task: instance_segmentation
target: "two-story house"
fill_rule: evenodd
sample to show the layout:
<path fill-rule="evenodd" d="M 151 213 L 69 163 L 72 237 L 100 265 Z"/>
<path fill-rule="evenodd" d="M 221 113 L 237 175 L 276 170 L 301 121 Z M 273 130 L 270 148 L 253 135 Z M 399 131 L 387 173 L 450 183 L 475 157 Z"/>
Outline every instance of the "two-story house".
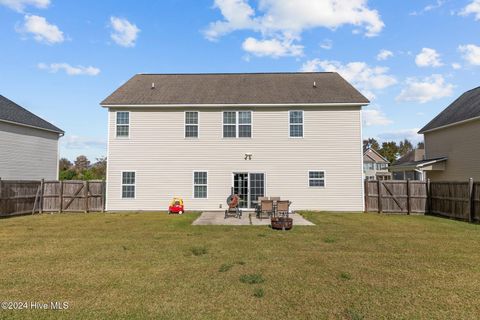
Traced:
<path fill-rule="evenodd" d="M 240 195 L 242 208 L 253 208 L 259 196 L 276 196 L 292 201 L 292 209 L 305 209 L 347 211 L 363 211 L 363 161 L 361 108 L 370 102 L 337 73 L 258 73 L 254 74 L 139 74 L 129 80 L 100 104 L 108 110 L 108 133 L 107 210 L 166 210 L 172 197 L 177 196 L 183 197 L 187 210 L 223 210 L 231 190 Z"/>
<path fill-rule="evenodd" d="M 372 148 L 369 147 L 364 150 L 363 157 L 364 179 L 369 180 L 391 180 L 392 176 L 388 169 L 389 164 L 390 162 L 378 152 Z"/>
<path fill-rule="evenodd" d="M 62 130 L 41 118 L 14 102 L 1 95 L 0 96 L 0 179 L 7 180 L 38 180 L 43 178 L 49 180 L 54 180 L 58 179 L 59 140 L 64 134 Z"/>
<path fill-rule="evenodd" d="M 426 161 L 431 161 L 431 167 L 427 172 L 427 177 L 433 181 L 464 181 L 471 178 L 479 182 L 480 178 L 480 86 L 464 93 L 425 126 L 419 133 L 424 135 Z"/>

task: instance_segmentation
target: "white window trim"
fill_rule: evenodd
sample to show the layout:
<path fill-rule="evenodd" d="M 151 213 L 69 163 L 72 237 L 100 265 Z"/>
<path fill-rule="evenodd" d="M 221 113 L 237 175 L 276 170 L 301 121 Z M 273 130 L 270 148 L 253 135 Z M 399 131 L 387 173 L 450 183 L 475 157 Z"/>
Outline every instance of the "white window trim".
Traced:
<path fill-rule="evenodd" d="M 196 170 L 192 171 L 192 199 L 197 200 L 208 200 L 209 194 L 209 180 L 210 182 L 209 174 L 208 170 Z M 201 173 L 199 172 L 203 172 L 207 173 L 207 184 L 195 184 L 195 173 Z M 199 198 L 195 197 L 195 186 L 206 186 L 207 188 L 207 193 L 205 198 Z"/>
<path fill-rule="evenodd" d="M 200 137 L 200 112 L 196 110 L 188 110 L 184 111 L 184 139 L 189 139 L 187 140 L 194 139 L 199 139 Z M 197 129 L 197 137 L 186 137 L 186 129 L 187 125 L 186 120 L 186 113 L 187 113 L 189 112 L 193 113 L 193 112 L 197 113 L 197 125 L 196 123 Z M 194 126 L 194 124 L 187 124 L 190 126 Z"/>
<path fill-rule="evenodd" d="M 221 113 L 221 121 L 222 125 L 221 130 L 221 135 L 222 139 L 252 139 L 253 137 L 253 132 L 254 112 L 251 110 L 223 110 Z M 246 124 L 240 124 L 239 121 L 239 112 L 250 112 L 251 118 L 250 127 L 251 125 L 251 136 L 249 137 L 239 137 L 239 126 L 242 125 L 248 125 Z M 224 124 L 224 113 L 227 112 L 235 112 L 236 116 L 236 121 L 235 125 L 236 133 L 235 137 L 225 137 L 224 134 L 224 125 L 229 125 L 233 126 L 235 124 Z"/>
<path fill-rule="evenodd" d="M 134 170 L 122 170 L 120 173 L 120 180 L 121 184 L 120 193 L 120 199 L 123 200 L 135 200 L 137 196 L 137 190 L 136 186 L 137 182 L 137 172 Z M 135 183 L 133 184 L 124 184 L 123 181 L 123 173 L 127 173 L 125 172 L 133 172 L 135 175 Z M 123 186 L 134 186 L 134 197 L 132 198 L 124 198 L 123 195 Z"/>
<path fill-rule="evenodd" d="M 309 188 L 318 189 L 323 189 L 327 187 L 327 181 L 326 176 L 327 178 L 326 171 L 324 170 L 308 170 L 307 181 L 307 185 Z M 324 175 L 323 179 L 317 178 L 310 179 L 310 173 L 312 172 L 323 172 L 323 176 Z M 310 180 L 322 180 L 324 181 L 324 185 L 322 186 L 310 186 Z"/>
<path fill-rule="evenodd" d="M 115 111 L 115 138 L 118 139 L 130 139 L 131 133 L 131 125 L 130 127 L 131 119 L 131 112 L 129 111 Z M 119 112 L 126 113 L 128 113 L 129 120 L 128 124 L 119 124 L 117 123 L 118 119 L 118 116 L 117 116 Z M 128 136 L 118 136 L 118 127 L 119 125 L 126 126 L 128 126 Z"/>
<path fill-rule="evenodd" d="M 289 110 L 288 113 L 288 137 L 292 139 L 303 139 L 305 136 L 305 117 L 304 110 Z M 292 125 L 301 125 L 297 123 L 291 123 L 290 120 L 290 116 L 291 112 L 301 112 L 302 114 L 302 124 L 301 122 L 302 128 L 302 136 L 300 137 L 292 137 L 290 131 L 291 124 Z"/>

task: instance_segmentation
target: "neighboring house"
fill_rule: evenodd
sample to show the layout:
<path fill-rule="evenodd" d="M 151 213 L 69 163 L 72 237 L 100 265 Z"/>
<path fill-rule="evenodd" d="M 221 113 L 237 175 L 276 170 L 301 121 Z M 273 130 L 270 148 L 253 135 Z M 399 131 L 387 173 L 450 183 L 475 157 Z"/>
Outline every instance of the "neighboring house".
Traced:
<path fill-rule="evenodd" d="M 393 180 L 417 180 L 422 181 L 426 180 L 426 171 L 436 170 L 443 165 L 440 161 L 433 160 L 429 160 L 425 159 L 425 149 L 414 149 L 399 159 L 388 168 L 392 172 Z"/>
<path fill-rule="evenodd" d="M 369 180 L 391 180 L 391 174 L 388 170 L 389 161 L 385 158 L 380 154 L 380 153 L 369 147 L 364 150 L 363 157 L 363 163 L 364 179 Z"/>
<path fill-rule="evenodd" d="M 58 160 L 59 156 L 58 147 L 59 138 L 65 133 L 62 130 L 37 116 L 8 99 L 0 95 L 0 178 L 6 180 L 38 180 L 43 178 L 50 180 L 58 179 Z"/>
<path fill-rule="evenodd" d="M 109 124 L 107 184 L 107 210 L 166 210 L 172 197 L 179 196 L 185 199 L 186 210 L 223 210 L 232 188 L 241 198 L 241 208 L 253 208 L 259 196 L 279 196 L 283 199 L 292 201 L 292 209 L 305 209 L 351 211 L 363 211 L 361 108 L 370 102 L 337 73 L 260 73 L 255 74 L 139 74 L 132 78 L 101 103 L 108 111 Z"/>
<path fill-rule="evenodd" d="M 442 167 L 440 170 L 428 171 L 427 177 L 433 181 L 464 181 L 471 178 L 480 182 L 480 86 L 463 94 L 422 129 L 419 133 L 424 134 L 426 153 L 426 158 L 436 160 L 441 163 Z"/>

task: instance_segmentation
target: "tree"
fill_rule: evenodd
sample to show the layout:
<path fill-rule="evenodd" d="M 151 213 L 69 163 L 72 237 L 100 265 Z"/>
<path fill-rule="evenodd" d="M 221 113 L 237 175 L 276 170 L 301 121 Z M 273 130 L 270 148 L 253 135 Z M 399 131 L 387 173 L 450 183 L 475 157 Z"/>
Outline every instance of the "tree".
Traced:
<path fill-rule="evenodd" d="M 80 173 L 90 167 L 90 162 L 86 156 L 82 155 L 81 155 L 77 157 L 74 163 L 75 165 L 75 171 L 78 173 Z"/>
<path fill-rule="evenodd" d="M 106 178 L 106 172 L 107 162 L 107 158 L 105 157 L 99 157 L 101 158 L 96 158 L 96 163 L 94 163 L 91 169 L 92 173 L 96 180 L 97 179 L 102 179 L 102 180 Z"/>
<path fill-rule="evenodd" d="M 72 166 L 73 165 L 71 161 L 70 161 L 66 158 L 61 158 L 59 161 L 59 171 L 64 171 L 70 169 Z"/>
<path fill-rule="evenodd" d="M 425 144 L 422 140 L 421 142 L 418 142 L 417 147 L 417 149 L 425 149 Z"/>
<path fill-rule="evenodd" d="M 379 151 L 382 156 L 392 163 L 393 163 L 397 160 L 399 151 L 399 147 L 398 147 L 396 142 L 395 141 L 391 141 L 389 142 L 383 142 L 380 151 Z"/>
<path fill-rule="evenodd" d="M 413 150 L 413 146 L 411 142 L 407 139 L 405 139 L 399 143 L 398 152 L 400 156 L 404 156 L 405 155 Z"/>
<path fill-rule="evenodd" d="M 373 138 L 369 138 L 365 140 L 363 140 L 363 148 L 365 149 L 369 148 L 369 147 L 378 152 L 380 150 L 380 146 L 377 140 Z"/>

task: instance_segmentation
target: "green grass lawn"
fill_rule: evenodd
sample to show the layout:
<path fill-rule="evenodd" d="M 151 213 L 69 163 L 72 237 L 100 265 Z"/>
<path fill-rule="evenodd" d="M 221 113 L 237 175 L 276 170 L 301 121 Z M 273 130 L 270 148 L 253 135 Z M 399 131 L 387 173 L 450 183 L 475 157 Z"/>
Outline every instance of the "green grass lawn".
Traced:
<path fill-rule="evenodd" d="M 81 214 L 64 214 L 29 216 L 0 220 L 0 301 L 69 302 L 67 311 L 35 310 L 0 311 L 0 318 L 74 318 L 95 319 L 112 318 L 141 319 L 337 319 L 477 319 L 480 314 L 480 226 L 433 217 L 362 214 L 308 213 L 303 214 L 317 226 L 311 227 L 296 227 L 290 232 L 273 231 L 266 227 L 190 226 L 198 214 L 170 216 L 163 213 Z"/>

